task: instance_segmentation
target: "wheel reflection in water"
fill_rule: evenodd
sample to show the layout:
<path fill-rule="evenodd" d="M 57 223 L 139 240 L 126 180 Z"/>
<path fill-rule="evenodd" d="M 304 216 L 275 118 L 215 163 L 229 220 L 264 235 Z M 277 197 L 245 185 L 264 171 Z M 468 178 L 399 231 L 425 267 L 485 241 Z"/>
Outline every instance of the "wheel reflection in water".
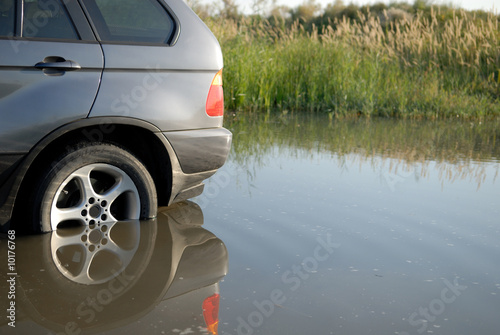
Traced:
<path fill-rule="evenodd" d="M 100 284 L 110 280 L 118 275 L 129 265 L 139 246 L 140 240 L 140 224 L 138 220 L 126 221 L 60 229 L 52 233 L 50 245 L 53 262 L 62 275 L 74 282 L 87 285 Z"/>

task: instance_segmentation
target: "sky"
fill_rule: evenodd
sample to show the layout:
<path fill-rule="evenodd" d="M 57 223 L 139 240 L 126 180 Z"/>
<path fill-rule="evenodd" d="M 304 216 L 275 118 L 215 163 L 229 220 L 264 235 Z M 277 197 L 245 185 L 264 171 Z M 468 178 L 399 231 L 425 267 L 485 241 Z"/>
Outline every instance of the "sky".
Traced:
<path fill-rule="evenodd" d="M 431 0 L 430 3 L 439 4 L 450 4 L 457 7 L 472 10 L 480 9 L 488 11 L 492 11 L 496 13 L 500 13 L 500 0 Z M 345 5 L 351 3 L 358 5 L 372 4 L 378 2 L 388 3 L 395 0 L 344 0 Z M 277 5 L 285 5 L 294 8 L 304 2 L 304 0 L 277 0 Z M 245 13 L 250 11 L 249 6 L 252 2 L 251 0 L 236 0 Z M 333 3 L 335 0 L 315 0 L 324 7 L 328 4 Z M 202 3 L 210 3 L 217 2 L 217 0 L 203 0 Z M 412 4 L 415 0 L 410 0 L 406 1 L 402 1 Z M 396 0 L 396 2 L 400 2 L 401 0 Z"/>

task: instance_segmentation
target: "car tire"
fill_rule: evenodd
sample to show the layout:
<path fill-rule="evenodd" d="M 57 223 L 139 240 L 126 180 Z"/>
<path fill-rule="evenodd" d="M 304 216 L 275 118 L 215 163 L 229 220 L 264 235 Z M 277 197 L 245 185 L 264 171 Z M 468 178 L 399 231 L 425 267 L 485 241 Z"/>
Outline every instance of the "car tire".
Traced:
<path fill-rule="evenodd" d="M 90 225 L 125 220 L 148 219 L 155 218 L 157 211 L 157 201 L 155 183 L 144 165 L 131 153 L 115 145 L 109 144 L 88 144 L 77 146 L 61 155 L 47 166 L 36 183 L 32 194 L 33 226 L 35 232 L 48 232 L 56 229 L 62 225 Z"/>

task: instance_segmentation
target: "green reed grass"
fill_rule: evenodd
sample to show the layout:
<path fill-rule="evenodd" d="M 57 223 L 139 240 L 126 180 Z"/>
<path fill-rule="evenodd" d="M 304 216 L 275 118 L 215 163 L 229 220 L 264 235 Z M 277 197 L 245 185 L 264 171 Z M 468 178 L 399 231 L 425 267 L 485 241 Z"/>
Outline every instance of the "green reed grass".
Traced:
<path fill-rule="evenodd" d="M 223 49 L 225 60 L 224 84 L 227 110 L 255 110 L 316 111 L 327 112 L 338 117 L 363 116 L 385 116 L 438 119 L 454 117 L 469 119 L 500 116 L 500 40 L 499 17 L 492 14 L 485 19 L 478 19 L 464 11 L 456 12 L 451 19 L 442 22 L 439 12 L 431 11 L 430 17 L 419 14 L 412 18 L 393 21 L 383 17 L 359 14 L 360 21 L 337 20 L 325 28 L 307 31 L 298 23 L 290 27 L 262 20 L 243 19 L 237 22 L 219 19 L 208 23 L 218 38 Z"/>

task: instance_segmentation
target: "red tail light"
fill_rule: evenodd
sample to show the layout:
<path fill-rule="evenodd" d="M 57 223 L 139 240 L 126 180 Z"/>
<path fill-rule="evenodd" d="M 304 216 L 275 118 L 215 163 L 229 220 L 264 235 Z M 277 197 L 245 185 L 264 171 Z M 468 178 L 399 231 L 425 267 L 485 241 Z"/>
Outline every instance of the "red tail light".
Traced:
<path fill-rule="evenodd" d="M 202 306 L 203 310 L 203 314 L 207 328 L 210 334 L 214 335 L 218 335 L 218 324 L 219 320 L 218 319 L 219 308 L 220 294 L 215 294 L 205 299 Z"/>
<path fill-rule="evenodd" d="M 206 104 L 206 114 L 212 117 L 223 116 L 224 110 L 224 98 L 222 82 L 222 69 L 216 75 L 213 80 L 210 88 Z"/>

